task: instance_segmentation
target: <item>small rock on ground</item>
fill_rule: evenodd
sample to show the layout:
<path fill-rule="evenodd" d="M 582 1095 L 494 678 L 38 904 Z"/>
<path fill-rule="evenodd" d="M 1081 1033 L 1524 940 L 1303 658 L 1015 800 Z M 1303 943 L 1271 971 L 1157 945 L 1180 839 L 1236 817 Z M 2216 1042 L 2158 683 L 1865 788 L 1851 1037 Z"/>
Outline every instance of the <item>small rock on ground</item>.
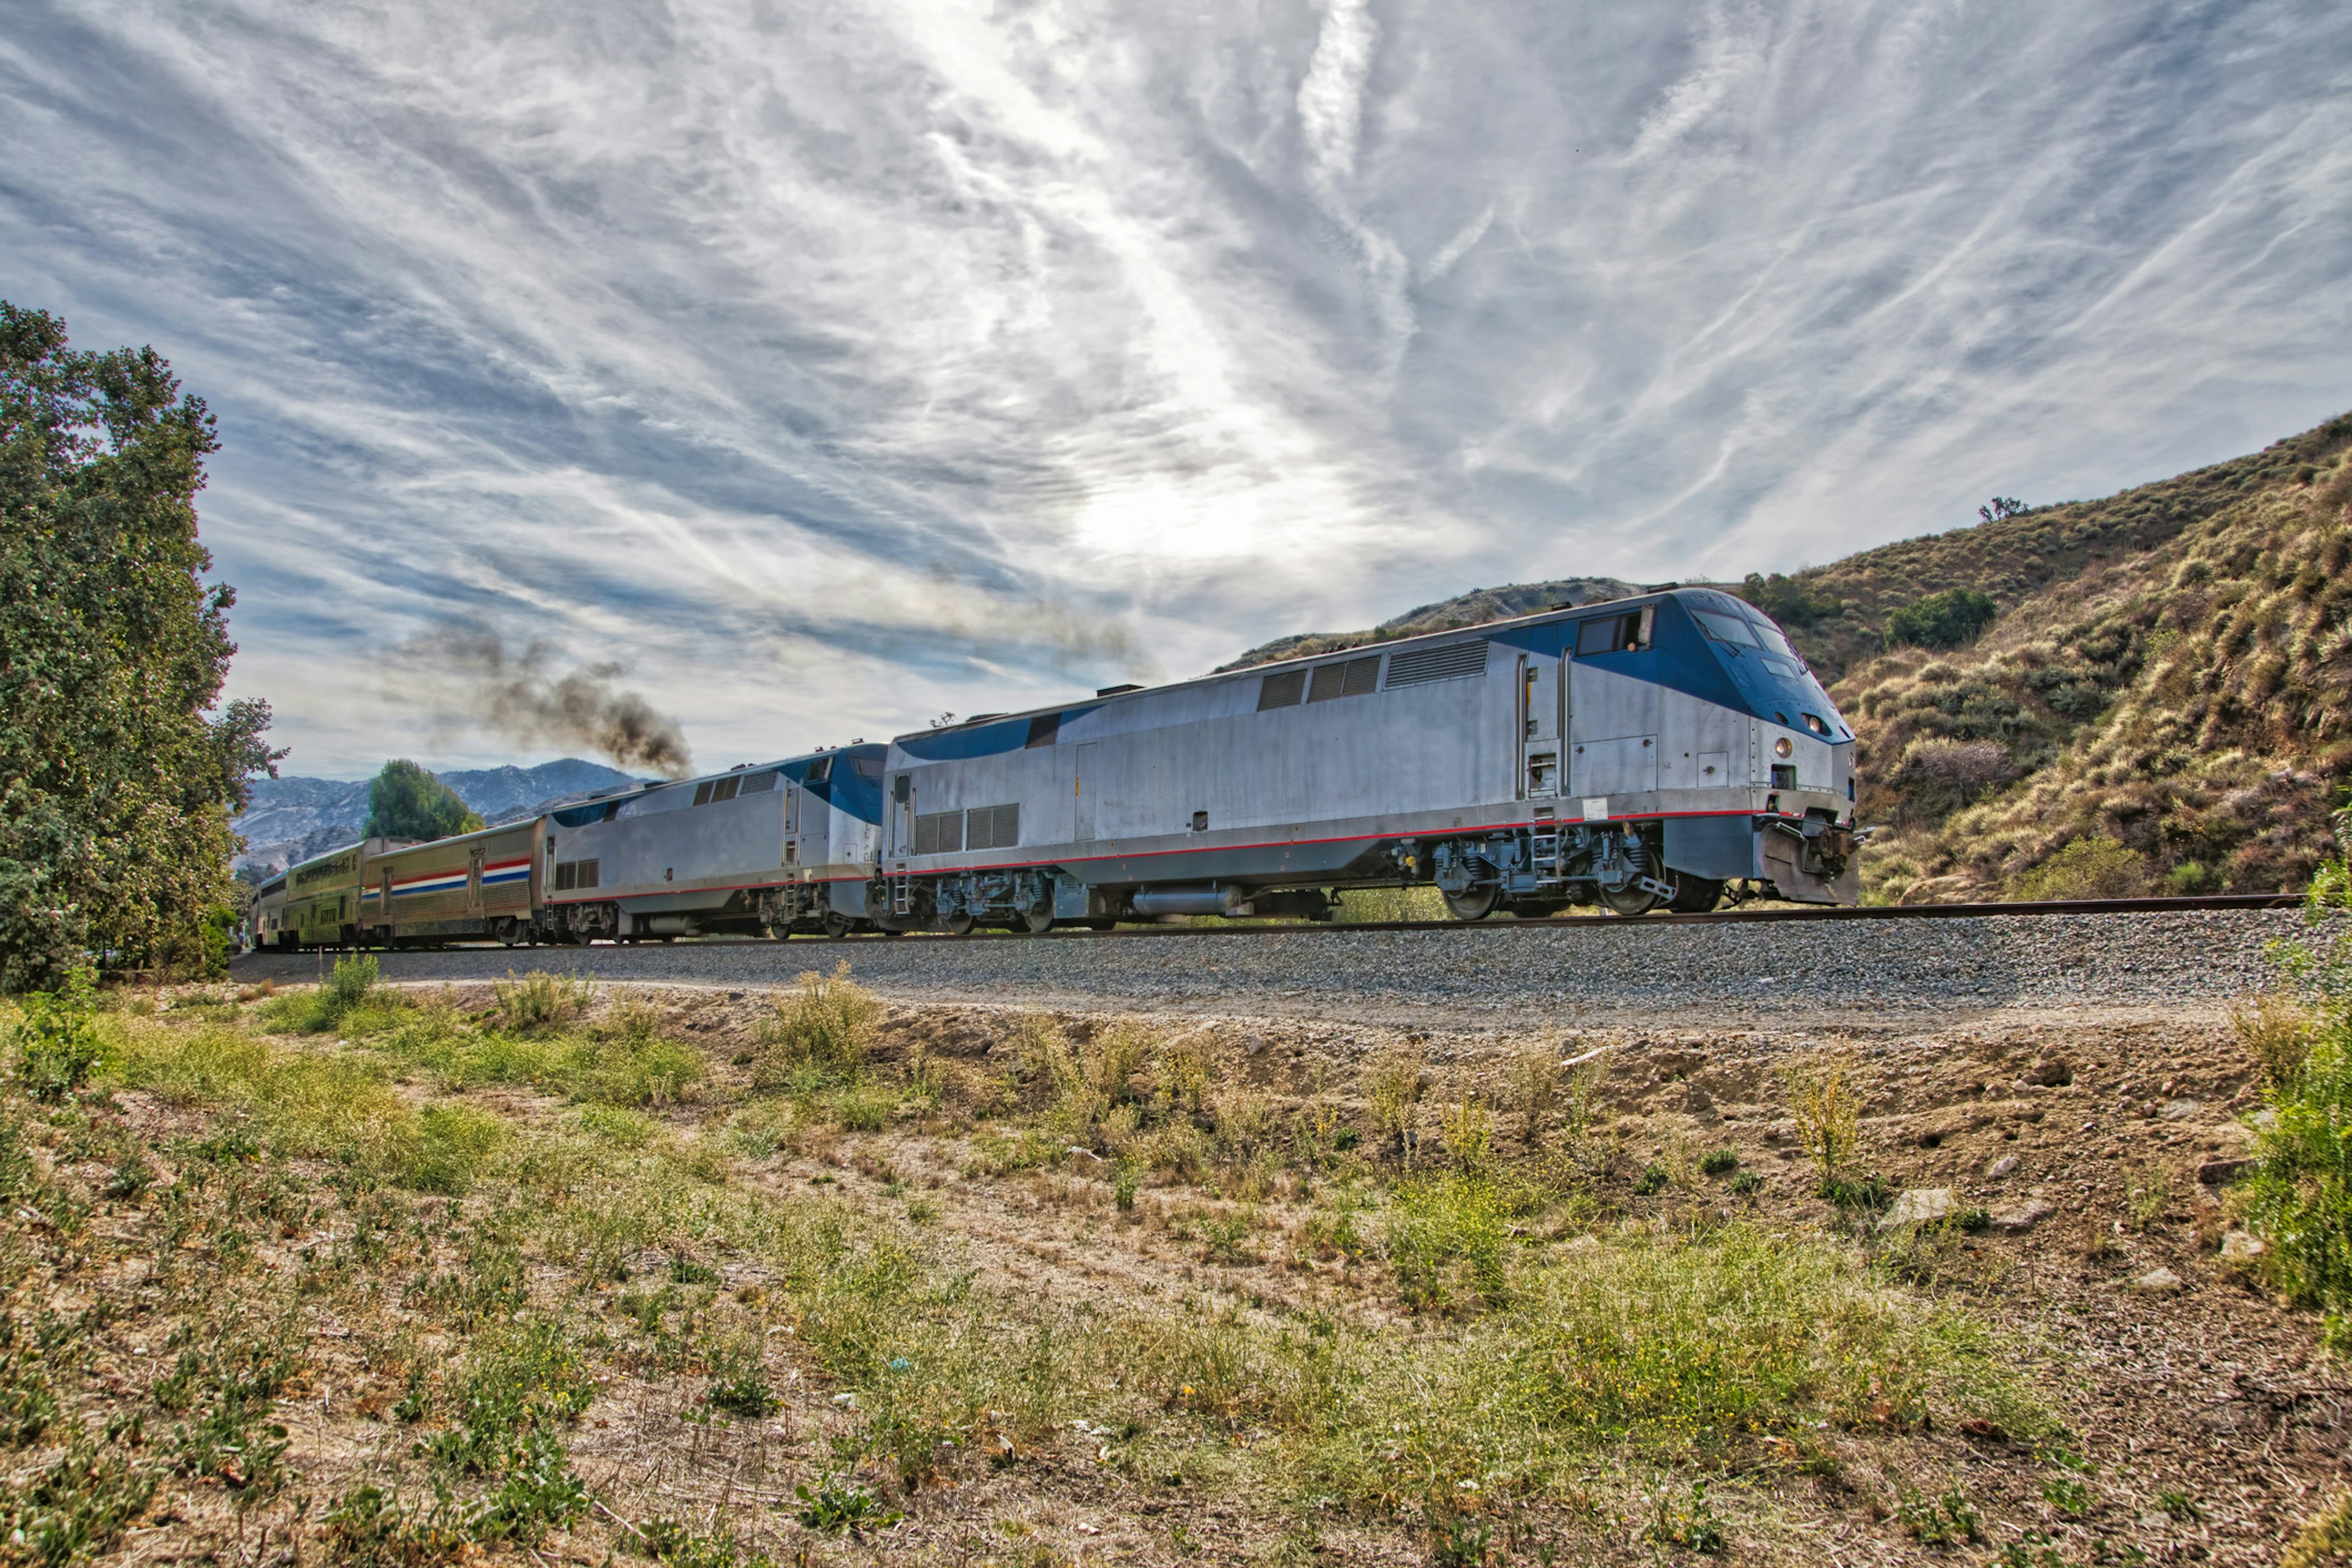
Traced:
<path fill-rule="evenodd" d="M 1949 1216 L 1953 1205 L 1952 1189 L 1941 1188 L 1906 1190 L 1899 1194 L 1892 1209 L 1881 1225 L 1880 1229 L 1891 1229 L 1904 1226 L 1939 1222 Z"/>
<path fill-rule="evenodd" d="M 2006 1233 L 2015 1234 L 2029 1230 L 2053 1213 L 2054 1209 L 2049 1204 L 2036 1200 L 2027 1202 L 2017 1208 L 1993 1216 L 1992 1223 L 1995 1227 Z"/>

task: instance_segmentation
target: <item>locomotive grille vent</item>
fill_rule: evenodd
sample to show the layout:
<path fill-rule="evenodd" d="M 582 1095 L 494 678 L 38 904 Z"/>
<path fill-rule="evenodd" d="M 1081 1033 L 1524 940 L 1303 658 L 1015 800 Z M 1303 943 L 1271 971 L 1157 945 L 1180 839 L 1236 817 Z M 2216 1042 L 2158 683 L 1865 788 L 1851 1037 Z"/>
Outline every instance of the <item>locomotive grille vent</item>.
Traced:
<path fill-rule="evenodd" d="M 1303 670 L 1290 670 L 1269 675 L 1264 678 L 1256 710 L 1263 711 L 1297 705 L 1301 701 L 1304 691 L 1307 672 Z"/>
<path fill-rule="evenodd" d="M 599 886 L 600 861 L 594 858 L 572 862 L 558 862 L 554 868 L 553 890 L 559 891 L 594 889 Z"/>
<path fill-rule="evenodd" d="M 963 812 L 952 811 L 919 816 L 915 816 L 913 853 L 919 855 L 955 853 L 962 849 Z"/>
<path fill-rule="evenodd" d="M 1373 656 L 1317 667 L 1313 671 L 1307 700 L 1311 702 L 1328 700 L 1346 696 L 1370 694 L 1378 686 L 1380 655 Z"/>
<path fill-rule="evenodd" d="M 1387 684 L 1391 688 L 1484 675 L 1486 666 L 1489 643 L 1482 638 L 1457 644 L 1402 652 L 1390 656 Z"/>
<path fill-rule="evenodd" d="M 1019 805 L 1013 804 L 986 808 L 973 808 L 967 813 L 966 848 L 976 850 L 1012 847 L 1019 842 Z"/>
<path fill-rule="evenodd" d="M 711 781 L 706 781 L 697 785 L 693 797 L 694 806 L 722 803 L 736 798 L 742 781 L 739 776 Z"/>
<path fill-rule="evenodd" d="M 741 782 L 740 793 L 745 795 L 771 791 L 774 786 L 777 776 L 772 770 L 747 775 Z"/>

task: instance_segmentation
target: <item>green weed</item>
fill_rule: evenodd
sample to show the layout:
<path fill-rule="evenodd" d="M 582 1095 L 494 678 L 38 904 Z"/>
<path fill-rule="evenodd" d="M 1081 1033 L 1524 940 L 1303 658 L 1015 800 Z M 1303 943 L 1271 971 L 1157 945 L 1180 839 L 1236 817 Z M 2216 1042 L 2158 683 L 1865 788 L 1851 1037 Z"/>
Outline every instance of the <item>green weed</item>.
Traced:
<path fill-rule="evenodd" d="M 2063 1476 L 2051 1479 L 2043 1485 L 2042 1493 L 2044 1500 L 2062 1512 L 2074 1517 L 2080 1517 L 2089 1512 L 2092 1503 L 2091 1492 L 2084 1483 L 2073 1477 Z"/>
<path fill-rule="evenodd" d="M 1895 1515 L 1898 1527 L 1927 1546 L 1939 1546 L 1980 1539 L 1980 1517 L 1963 1491 L 1956 1485 L 1932 1500 L 1906 1490 L 1898 1501 Z"/>
<path fill-rule="evenodd" d="M 1481 1174 L 1449 1173 L 1433 1179 L 1403 1182 L 1396 1190 L 1390 1204 L 1385 1249 L 1405 1301 L 1422 1309 L 1442 1308 L 1456 1301 L 1464 1295 L 1498 1305 L 1509 1293 L 1504 1255 L 1508 1227 L 1505 1204 L 1495 1182 Z"/>
<path fill-rule="evenodd" d="M 761 1374 L 754 1370 L 712 1384 L 706 1392 L 704 1400 L 715 1408 L 737 1415 L 754 1418 L 771 1415 L 780 1408 L 780 1402 Z"/>
<path fill-rule="evenodd" d="M 1643 1533 L 1646 1540 L 1661 1547 L 1678 1547 L 1705 1555 L 1721 1554 L 1727 1547 L 1728 1538 L 1707 1501 L 1706 1480 L 1693 1481 L 1687 1501 L 1676 1497 L 1671 1485 L 1663 1485 L 1651 1494 L 1652 1518 Z"/>
<path fill-rule="evenodd" d="M 887 1528 L 899 1519 L 899 1513 L 888 1510 L 870 1490 L 837 1476 L 821 1478 L 814 1489 L 805 1484 L 795 1487 L 794 1493 L 800 1503 L 794 1517 L 805 1528 L 830 1532 L 856 1532 Z"/>
<path fill-rule="evenodd" d="M 85 1436 L 78 1436 L 60 1458 L 20 1485 L 0 1487 L 0 1554 L 14 1562 L 40 1564 L 42 1568 L 69 1568 L 106 1553 L 145 1510 L 163 1479 L 157 1470 Z"/>
<path fill-rule="evenodd" d="M 418 1136 L 404 1173 L 405 1184 L 418 1192 L 455 1195 L 466 1193 L 509 1139 L 508 1124 L 499 1116 L 461 1104 L 431 1104 L 418 1112 Z"/>

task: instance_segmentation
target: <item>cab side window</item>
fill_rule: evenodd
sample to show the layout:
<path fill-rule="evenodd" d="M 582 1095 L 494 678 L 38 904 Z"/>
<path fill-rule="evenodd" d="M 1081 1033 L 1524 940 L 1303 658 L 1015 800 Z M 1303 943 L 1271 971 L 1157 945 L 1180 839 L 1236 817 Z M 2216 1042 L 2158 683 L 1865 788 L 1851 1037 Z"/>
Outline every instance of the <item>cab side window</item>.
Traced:
<path fill-rule="evenodd" d="M 1578 624 L 1576 655 L 1580 658 L 1640 648 L 1645 645 L 1643 630 L 1648 617 L 1644 612 L 1637 611 L 1587 619 Z"/>

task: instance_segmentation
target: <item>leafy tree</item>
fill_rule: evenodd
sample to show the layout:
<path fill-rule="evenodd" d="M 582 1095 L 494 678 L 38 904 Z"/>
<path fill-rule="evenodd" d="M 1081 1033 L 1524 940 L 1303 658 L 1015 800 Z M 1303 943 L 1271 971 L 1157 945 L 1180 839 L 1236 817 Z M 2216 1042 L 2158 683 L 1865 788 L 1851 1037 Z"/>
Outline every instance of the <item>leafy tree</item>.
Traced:
<path fill-rule="evenodd" d="M 234 646 L 226 626 L 234 590 L 201 580 L 212 559 L 198 539 L 194 500 L 215 433 L 203 400 L 182 393 L 167 363 L 150 348 L 73 352 L 61 320 L 0 301 L 0 991 L 53 991 L 90 955 L 102 964 L 204 969 L 217 962 L 219 911 L 228 907 L 232 818 L 247 802 L 247 779 L 284 755 L 261 741 L 271 717 L 267 703 L 243 699 L 215 710 Z"/>
<path fill-rule="evenodd" d="M 446 784 L 412 761 L 398 759 L 387 762 L 370 788 L 370 814 L 364 835 L 418 839 L 438 838 L 478 830 L 486 825 Z"/>
<path fill-rule="evenodd" d="M 1988 504 L 1979 509 L 1979 518 L 1987 523 L 2023 514 L 2032 510 L 2017 498 L 1996 497 Z"/>
<path fill-rule="evenodd" d="M 1976 638 L 1999 616 L 1999 605 L 1991 596 L 1967 587 L 1955 587 L 1895 610 L 1887 618 L 1885 635 L 1888 646 L 1912 645 L 1932 649 L 1951 649 Z"/>

